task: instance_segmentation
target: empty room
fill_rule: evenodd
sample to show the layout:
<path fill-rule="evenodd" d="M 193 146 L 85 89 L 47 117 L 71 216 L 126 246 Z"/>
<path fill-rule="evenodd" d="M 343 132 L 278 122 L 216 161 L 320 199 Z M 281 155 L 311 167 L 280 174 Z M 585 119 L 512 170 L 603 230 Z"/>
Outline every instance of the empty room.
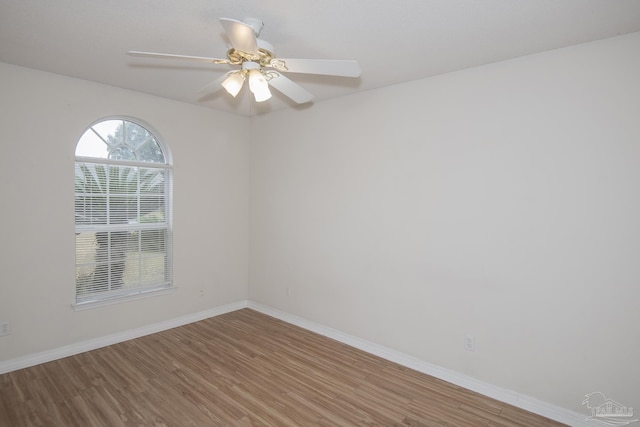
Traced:
<path fill-rule="evenodd" d="M 0 426 L 450 426 L 594 426 L 640 424 L 640 0 L 522 0 L 292 1 L 222 0 L 164 1 L 0 0 L 0 197 L 2 201 L 0 228 Z"/>

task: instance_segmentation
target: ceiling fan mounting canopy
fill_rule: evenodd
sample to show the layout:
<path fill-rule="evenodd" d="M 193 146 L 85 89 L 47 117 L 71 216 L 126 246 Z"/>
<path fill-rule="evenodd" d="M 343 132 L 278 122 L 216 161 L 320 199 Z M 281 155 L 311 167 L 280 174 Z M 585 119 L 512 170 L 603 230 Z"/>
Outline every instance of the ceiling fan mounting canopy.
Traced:
<path fill-rule="evenodd" d="M 254 31 L 256 37 L 259 37 L 262 30 L 264 26 L 264 24 L 261 19 L 250 17 L 246 17 L 241 21 L 243 22 L 251 27 Z"/>
<path fill-rule="evenodd" d="M 229 18 L 219 18 L 220 22 L 229 40 L 231 47 L 226 53 L 226 59 L 137 51 L 129 51 L 128 55 L 166 59 L 174 59 L 240 66 L 241 69 L 228 72 L 205 87 L 203 91 L 214 92 L 224 87 L 234 98 L 238 94 L 245 80 L 249 79 L 249 87 L 258 103 L 272 97 L 268 87 L 271 86 L 297 103 L 311 102 L 313 95 L 297 84 L 283 75 L 283 72 L 315 74 L 333 76 L 360 77 L 361 69 L 358 63 L 352 60 L 301 59 L 280 58 L 276 57 L 274 48 L 270 43 L 258 38 L 263 27 L 262 20 L 255 18 L 245 18 L 243 22 Z"/>

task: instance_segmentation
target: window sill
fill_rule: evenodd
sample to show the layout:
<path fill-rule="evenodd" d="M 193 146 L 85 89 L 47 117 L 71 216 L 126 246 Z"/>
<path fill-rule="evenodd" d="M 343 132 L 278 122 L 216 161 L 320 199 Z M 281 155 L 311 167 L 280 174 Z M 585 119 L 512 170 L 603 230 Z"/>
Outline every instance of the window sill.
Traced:
<path fill-rule="evenodd" d="M 164 288 L 141 291 L 135 293 L 100 299 L 90 300 L 72 304 L 71 305 L 75 311 L 81 311 L 125 302 L 173 293 L 176 289 L 174 286 L 169 288 Z"/>

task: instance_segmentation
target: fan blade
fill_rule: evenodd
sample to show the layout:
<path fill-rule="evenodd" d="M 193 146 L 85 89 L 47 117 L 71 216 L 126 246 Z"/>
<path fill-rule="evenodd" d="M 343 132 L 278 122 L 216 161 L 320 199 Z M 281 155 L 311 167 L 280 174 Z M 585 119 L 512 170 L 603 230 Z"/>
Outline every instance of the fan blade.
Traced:
<path fill-rule="evenodd" d="M 229 18 L 219 18 L 220 21 L 227 35 L 232 46 L 235 50 L 250 54 L 258 54 L 258 47 L 255 33 L 252 27 L 240 21 Z"/>
<path fill-rule="evenodd" d="M 223 89 L 222 84 L 228 76 L 237 71 L 229 71 L 213 81 L 198 91 L 199 93 L 204 94 L 212 94 L 222 89 Z"/>
<path fill-rule="evenodd" d="M 316 74 L 333 76 L 358 77 L 361 75 L 361 68 L 358 62 L 354 60 L 334 60 L 312 59 L 302 59 L 278 58 L 271 61 L 275 67 L 281 71 L 286 71 L 294 73 Z M 286 70 L 279 68 L 278 63 L 280 67 L 283 62 Z"/>
<path fill-rule="evenodd" d="M 127 54 L 131 56 L 144 57 L 156 58 L 163 59 L 174 59 L 203 62 L 218 64 L 230 64 L 230 61 L 227 59 L 223 59 L 204 57 L 172 54 L 158 53 L 138 51 L 128 51 Z"/>
<path fill-rule="evenodd" d="M 269 80 L 268 83 L 281 93 L 292 99 L 295 103 L 301 104 L 312 101 L 314 97 L 313 95 L 296 83 L 281 74 L 273 72 L 268 73 L 277 75 Z"/>

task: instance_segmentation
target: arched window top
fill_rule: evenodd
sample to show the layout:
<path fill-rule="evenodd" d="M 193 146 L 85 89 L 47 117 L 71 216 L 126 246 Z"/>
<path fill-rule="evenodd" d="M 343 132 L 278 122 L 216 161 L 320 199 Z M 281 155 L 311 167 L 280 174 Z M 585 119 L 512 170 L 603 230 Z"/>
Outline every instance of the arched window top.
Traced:
<path fill-rule="evenodd" d="M 169 163 L 157 138 L 147 129 L 141 125 L 127 119 L 112 118 L 97 122 L 84 132 L 77 145 L 75 153 L 76 157 L 85 157 L 114 160 L 138 162 Z"/>

